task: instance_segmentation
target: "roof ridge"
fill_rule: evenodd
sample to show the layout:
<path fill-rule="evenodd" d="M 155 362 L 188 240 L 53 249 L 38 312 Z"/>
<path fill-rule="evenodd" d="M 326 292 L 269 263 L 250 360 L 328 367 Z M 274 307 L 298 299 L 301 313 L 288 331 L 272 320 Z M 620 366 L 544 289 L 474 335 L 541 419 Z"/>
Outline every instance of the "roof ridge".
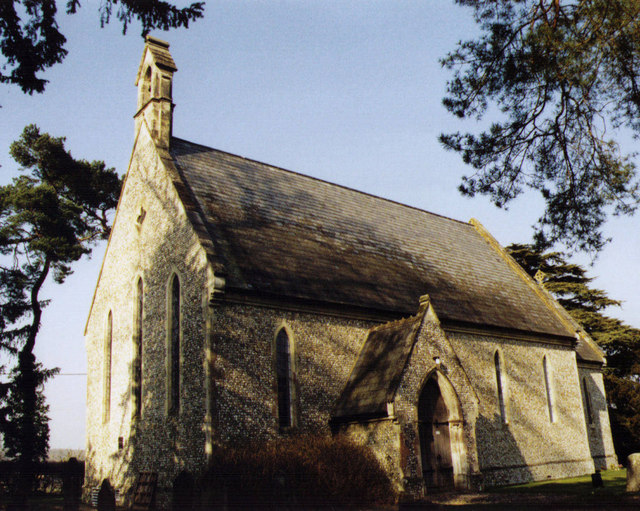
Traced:
<path fill-rule="evenodd" d="M 459 223 L 466 226 L 473 227 L 471 223 L 460 220 L 436 213 L 414 206 L 380 196 L 337 183 L 298 172 L 274 165 L 233 153 L 183 139 L 179 137 L 172 136 L 171 138 L 182 142 L 200 147 L 223 154 L 242 159 L 248 162 L 255 163 L 305 178 L 326 184 L 373 198 L 410 209 L 433 216 Z"/>

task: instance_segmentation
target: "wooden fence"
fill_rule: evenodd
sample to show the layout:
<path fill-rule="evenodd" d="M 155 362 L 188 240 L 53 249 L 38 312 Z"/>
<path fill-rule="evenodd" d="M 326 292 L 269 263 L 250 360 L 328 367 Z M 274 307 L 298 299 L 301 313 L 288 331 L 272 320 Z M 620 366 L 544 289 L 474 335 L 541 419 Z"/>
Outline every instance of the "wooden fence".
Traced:
<path fill-rule="evenodd" d="M 84 478 L 85 461 L 79 461 L 71 457 L 68 461 L 52 461 L 37 464 L 33 466 L 29 476 L 35 475 L 32 493 L 39 494 L 54 494 L 63 495 L 67 498 L 79 499 Z M 10 496 L 16 487 L 20 486 L 19 477 L 27 477 L 19 469 L 18 464 L 14 461 L 2 460 L 0 464 L 0 495 Z"/>

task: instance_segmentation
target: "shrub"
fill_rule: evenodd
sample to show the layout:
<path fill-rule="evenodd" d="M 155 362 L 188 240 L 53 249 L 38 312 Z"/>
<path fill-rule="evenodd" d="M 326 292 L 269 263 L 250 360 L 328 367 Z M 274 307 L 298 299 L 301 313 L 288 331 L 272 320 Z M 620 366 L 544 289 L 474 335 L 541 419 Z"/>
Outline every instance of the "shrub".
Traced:
<path fill-rule="evenodd" d="M 268 442 L 251 442 L 244 446 L 232 448 L 220 447 L 214 450 L 211 467 L 199 478 L 204 507 L 210 507 L 224 499 L 232 506 L 285 507 L 299 507 L 332 504 L 343 506 L 357 506 L 387 503 L 395 501 L 395 492 L 386 473 L 370 449 L 356 444 L 342 436 L 330 437 L 305 435 Z"/>

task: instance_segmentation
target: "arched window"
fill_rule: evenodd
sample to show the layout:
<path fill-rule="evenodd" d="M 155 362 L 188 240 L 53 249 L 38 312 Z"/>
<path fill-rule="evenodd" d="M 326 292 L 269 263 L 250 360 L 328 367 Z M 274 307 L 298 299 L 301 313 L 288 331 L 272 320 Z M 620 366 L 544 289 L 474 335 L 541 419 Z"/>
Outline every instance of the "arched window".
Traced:
<path fill-rule="evenodd" d="M 139 101 L 138 109 L 142 108 L 151 98 L 152 94 L 152 72 L 151 67 L 147 67 L 147 68 L 143 77 L 142 84 L 140 88 Z"/>
<path fill-rule="evenodd" d="M 134 417 L 140 417 L 142 409 L 142 377 L 143 355 L 143 307 L 144 301 L 143 286 L 143 282 L 141 278 L 138 278 L 135 290 L 134 315 L 134 357 L 132 381 L 133 409 L 133 413 Z"/>
<path fill-rule="evenodd" d="M 281 430 L 292 427 L 292 378 L 291 355 L 291 347 L 289 338 L 285 329 L 283 327 L 278 333 L 276 339 L 276 366 L 277 388 L 278 424 Z"/>
<path fill-rule="evenodd" d="M 583 398 L 586 417 L 589 424 L 593 424 L 593 415 L 591 403 L 590 395 L 587 382 L 586 377 L 583 377 L 582 382 L 583 394 Z"/>
<path fill-rule="evenodd" d="M 103 358 L 104 368 L 104 373 L 103 377 L 104 381 L 103 398 L 103 422 L 106 423 L 110 420 L 111 385 L 111 375 L 112 353 L 112 312 L 109 310 L 107 320 L 104 343 L 104 354 Z"/>
<path fill-rule="evenodd" d="M 546 355 L 543 358 L 543 369 L 545 386 L 547 403 L 550 423 L 555 421 L 554 412 L 554 404 L 552 391 L 550 382 L 549 372 Z"/>
<path fill-rule="evenodd" d="M 498 401 L 500 414 L 502 423 L 508 423 L 507 418 L 504 391 L 504 383 L 501 365 L 500 355 L 498 351 L 496 351 L 494 356 L 494 360 L 496 377 L 496 381 Z"/>
<path fill-rule="evenodd" d="M 168 297 L 168 309 L 169 314 L 168 321 L 168 362 L 167 366 L 168 376 L 168 405 L 167 409 L 169 414 L 178 414 L 180 407 L 180 358 L 181 348 L 180 344 L 181 330 L 181 323 L 180 282 L 178 276 L 174 274 L 170 281 Z"/>

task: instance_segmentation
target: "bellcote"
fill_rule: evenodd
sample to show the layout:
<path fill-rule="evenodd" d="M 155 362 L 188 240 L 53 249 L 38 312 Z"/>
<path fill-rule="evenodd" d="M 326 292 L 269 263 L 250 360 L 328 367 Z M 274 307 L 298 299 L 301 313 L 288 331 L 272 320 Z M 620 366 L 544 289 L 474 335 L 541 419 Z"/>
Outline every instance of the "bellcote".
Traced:
<path fill-rule="evenodd" d="M 173 73 L 178 70 L 169 51 L 169 43 L 147 35 L 145 45 L 135 84 L 138 89 L 137 111 L 134 117 L 136 136 L 145 120 L 157 145 L 168 149 L 172 131 L 172 115 L 174 106 L 172 102 L 172 85 Z"/>

